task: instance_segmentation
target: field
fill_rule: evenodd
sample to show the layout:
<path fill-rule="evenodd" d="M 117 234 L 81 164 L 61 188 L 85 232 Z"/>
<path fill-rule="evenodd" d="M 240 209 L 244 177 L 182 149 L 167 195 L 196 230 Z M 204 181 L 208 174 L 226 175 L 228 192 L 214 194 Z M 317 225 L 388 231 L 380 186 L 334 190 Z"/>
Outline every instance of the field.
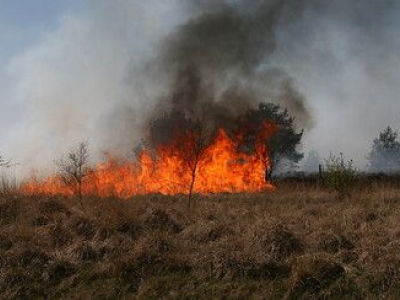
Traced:
<path fill-rule="evenodd" d="M 400 298 L 400 190 L 391 184 L 364 184 L 355 189 L 350 197 L 338 198 L 336 194 L 317 186 L 292 182 L 279 184 L 276 192 L 257 194 L 194 196 L 192 208 L 188 209 L 187 198 L 183 196 L 170 197 L 157 195 L 138 197 L 125 201 L 115 199 L 85 198 L 83 208 L 77 199 L 67 198 L 26 197 L 13 195 L 3 195 L 0 204 L 0 298 L 49 298 L 82 299 L 92 298 L 165 299 L 281 299 L 318 298 L 351 299 Z"/>

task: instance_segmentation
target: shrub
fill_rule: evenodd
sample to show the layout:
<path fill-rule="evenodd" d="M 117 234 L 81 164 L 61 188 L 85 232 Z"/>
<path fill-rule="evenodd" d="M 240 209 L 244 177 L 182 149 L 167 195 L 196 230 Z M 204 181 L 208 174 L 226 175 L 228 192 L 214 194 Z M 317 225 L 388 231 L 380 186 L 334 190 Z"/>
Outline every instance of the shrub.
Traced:
<path fill-rule="evenodd" d="M 351 190 L 354 186 L 356 181 L 357 176 L 357 172 L 352 160 L 347 161 L 342 153 L 339 154 L 341 155 L 337 156 L 331 154 L 329 158 L 325 162 L 326 167 L 325 180 L 325 184 L 330 188 L 337 192 L 340 198 L 342 198 L 349 195 Z"/>

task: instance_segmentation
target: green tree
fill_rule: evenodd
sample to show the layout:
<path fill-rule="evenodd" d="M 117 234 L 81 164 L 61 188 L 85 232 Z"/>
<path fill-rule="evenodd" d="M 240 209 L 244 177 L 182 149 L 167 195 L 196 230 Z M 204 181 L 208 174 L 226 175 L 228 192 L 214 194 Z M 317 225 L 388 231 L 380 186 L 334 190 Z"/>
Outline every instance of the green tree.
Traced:
<path fill-rule="evenodd" d="M 388 127 L 378 135 L 380 136 L 374 140 L 372 145 L 372 149 L 367 158 L 369 161 L 369 170 L 376 173 L 380 172 L 389 173 L 394 173 L 400 171 L 400 143 L 397 139 L 399 134 L 390 127 Z"/>
<path fill-rule="evenodd" d="M 246 125 L 249 129 L 245 138 L 245 144 L 254 150 L 260 132 L 267 130 L 266 135 L 261 135 L 262 139 L 262 143 L 266 146 L 262 158 L 265 162 L 265 179 L 271 182 L 277 173 L 277 170 L 285 164 L 296 165 L 304 157 L 303 153 L 299 152 L 297 148 L 301 141 L 303 135 L 303 131 L 297 132 L 294 124 L 295 118 L 291 117 L 286 109 L 282 109 L 279 105 L 272 103 L 261 103 L 257 109 L 250 110 L 247 115 L 245 122 L 249 125 Z M 265 128 L 265 124 L 271 125 Z"/>

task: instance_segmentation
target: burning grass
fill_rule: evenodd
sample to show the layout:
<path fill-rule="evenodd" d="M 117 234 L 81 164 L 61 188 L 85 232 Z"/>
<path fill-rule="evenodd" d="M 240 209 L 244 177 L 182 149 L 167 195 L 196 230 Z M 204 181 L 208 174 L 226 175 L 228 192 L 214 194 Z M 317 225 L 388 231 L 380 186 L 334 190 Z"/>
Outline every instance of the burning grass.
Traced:
<path fill-rule="evenodd" d="M 225 129 L 221 128 L 213 135 L 207 138 L 196 132 L 182 132 L 167 144 L 160 144 L 155 149 L 145 148 L 140 150 L 135 161 L 119 161 L 107 156 L 107 161 L 91 168 L 83 165 L 79 168 L 73 171 L 66 161 L 61 164 L 62 173 L 40 180 L 36 178 L 24 183 L 20 190 L 26 195 L 40 194 L 50 196 L 60 195 L 69 196 L 76 194 L 89 196 L 108 197 L 114 196 L 127 199 L 136 195 L 145 195 L 156 193 L 167 195 L 187 194 L 190 198 L 194 194 L 257 192 L 274 189 L 273 185 L 265 180 L 265 175 L 269 168 L 269 151 L 264 141 L 273 133 L 275 126 L 265 121 L 255 138 L 253 150 L 248 145 L 245 152 L 243 148 L 243 132 L 229 134 Z M 78 148 L 85 153 L 70 153 L 73 165 L 77 163 L 80 156 L 82 165 L 87 158 L 85 143 Z"/>
<path fill-rule="evenodd" d="M 189 214 L 184 196 L 139 196 L 124 201 L 113 198 L 85 198 L 84 208 L 73 198 L 56 197 L 52 198 L 26 197 L 3 198 L 0 202 L 0 298 L 6 298 L 191 298 L 276 298 L 299 299 L 341 297 L 354 298 L 399 297 L 400 281 L 398 249 L 400 242 L 400 192 L 396 189 L 382 188 L 354 193 L 352 198 L 342 200 L 327 192 L 316 188 L 303 188 L 299 185 L 285 188 L 274 193 L 201 196 L 194 196 L 194 205 Z"/>

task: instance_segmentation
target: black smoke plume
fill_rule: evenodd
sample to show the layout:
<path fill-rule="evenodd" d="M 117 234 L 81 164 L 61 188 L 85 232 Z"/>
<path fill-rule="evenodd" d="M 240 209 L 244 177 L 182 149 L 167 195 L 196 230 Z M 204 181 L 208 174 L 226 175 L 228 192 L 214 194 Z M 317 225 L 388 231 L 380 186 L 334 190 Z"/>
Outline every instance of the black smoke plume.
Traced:
<path fill-rule="evenodd" d="M 271 56 L 276 49 L 276 31 L 279 26 L 290 26 L 303 12 L 303 1 L 293 0 L 279 1 L 265 0 L 263 1 L 191 1 L 189 5 L 192 11 L 199 12 L 169 35 L 164 44 L 160 69 L 164 70 L 169 79 L 170 89 L 161 106 L 152 120 L 159 118 L 162 113 L 162 131 L 155 130 L 152 135 L 174 136 L 168 129 L 175 130 L 177 122 L 184 126 L 184 119 L 200 120 L 215 128 L 231 126 L 240 115 L 262 102 L 275 102 L 288 110 L 297 118 L 299 127 L 308 127 L 313 123 L 305 99 L 297 89 L 293 79 L 284 70 L 272 67 Z M 169 116 L 170 125 L 164 111 L 173 111 Z"/>

